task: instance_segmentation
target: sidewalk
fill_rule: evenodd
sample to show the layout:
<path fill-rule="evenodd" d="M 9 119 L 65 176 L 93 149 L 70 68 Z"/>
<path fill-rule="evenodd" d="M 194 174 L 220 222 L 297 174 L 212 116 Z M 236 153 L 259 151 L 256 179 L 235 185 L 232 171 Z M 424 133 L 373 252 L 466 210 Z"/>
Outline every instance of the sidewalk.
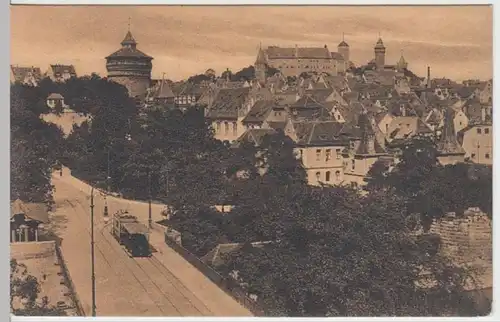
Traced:
<path fill-rule="evenodd" d="M 152 230 L 150 237 L 150 244 L 158 251 L 152 255 L 156 258 L 200 300 L 204 304 L 211 309 L 214 316 L 252 316 L 251 312 L 245 308 L 211 281 L 203 274 L 185 260 L 182 256 L 166 245 L 163 233 L 157 230 Z"/>

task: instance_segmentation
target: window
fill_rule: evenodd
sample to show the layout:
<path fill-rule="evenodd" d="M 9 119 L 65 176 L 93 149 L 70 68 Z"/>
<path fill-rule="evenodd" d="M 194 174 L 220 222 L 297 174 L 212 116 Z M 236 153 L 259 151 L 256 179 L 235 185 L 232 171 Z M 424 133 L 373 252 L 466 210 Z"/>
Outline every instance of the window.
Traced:
<path fill-rule="evenodd" d="M 476 156 L 473 152 L 471 155 L 472 160 L 473 159 L 475 159 L 475 155 Z"/>
<path fill-rule="evenodd" d="M 352 170 L 356 169 L 355 168 L 355 160 L 353 159 L 351 163 Z"/>
<path fill-rule="evenodd" d="M 337 116 L 337 120 L 341 120 L 341 117 L 339 113 Z"/>
<path fill-rule="evenodd" d="M 233 122 L 233 135 L 237 135 L 237 123 L 235 122 Z"/>
<path fill-rule="evenodd" d="M 485 134 L 489 134 L 489 128 L 485 128 L 484 131 Z"/>
<path fill-rule="evenodd" d="M 274 116 L 278 116 L 278 112 L 275 111 L 274 114 Z"/>
<path fill-rule="evenodd" d="M 389 131 L 389 124 L 387 124 L 385 125 L 386 133 Z"/>
<path fill-rule="evenodd" d="M 341 149 L 336 149 L 336 158 L 337 160 L 341 159 Z"/>
<path fill-rule="evenodd" d="M 481 133 L 481 128 L 477 128 L 477 134 L 481 134 L 482 132 Z"/>
<path fill-rule="evenodd" d="M 225 130 L 225 134 L 228 134 L 229 132 L 229 126 L 228 122 L 224 122 Z"/>
<path fill-rule="evenodd" d="M 336 171 L 335 173 L 336 181 L 341 181 L 340 171 Z"/>
<path fill-rule="evenodd" d="M 316 152 L 316 160 L 319 161 L 320 161 L 321 155 L 321 149 L 317 149 Z"/>
<path fill-rule="evenodd" d="M 488 153 L 486 153 L 485 156 L 486 159 L 489 159 L 490 158 L 490 154 Z"/>
<path fill-rule="evenodd" d="M 319 183 L 320 180 L 320 172 L 316 172 L 316 178 Z"/>
<path fill-rule="evenodd" d="M 303 158 L 303 150 L 301 149 L 299 151 L 301 161 Z"/>
<path fill-rule="evenodd" d="M 328 183 L 330 180 L 330 171 L 327 171 L 325 177 L 325 179 Z"/>
<path fill-rule="evenodd" d="M 221 124 L 222 123 L 218 122 L 216 124 L 216 131 L 218 134 L 221 130 Z"/>
<path fill-rule="evenodd" d="M 326 149 L 325 157 L 325 161 L 328 162 L 331 158 L 331 151 L 330 149 Z"/>

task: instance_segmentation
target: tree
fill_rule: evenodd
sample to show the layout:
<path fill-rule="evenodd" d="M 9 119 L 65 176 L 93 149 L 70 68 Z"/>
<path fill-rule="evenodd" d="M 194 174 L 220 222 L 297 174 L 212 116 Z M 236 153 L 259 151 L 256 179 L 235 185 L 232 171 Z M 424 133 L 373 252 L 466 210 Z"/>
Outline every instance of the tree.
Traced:
<path fill-rule="evenodd" d="M 212 81 L 213 79 L 213 77 L 211 77 L 205 74 L 200 74 L 196 75 L 189 77 L 187 81 L 190 83 L 197 84 L 199 84 L 203 82 L 204 81 Z"/>
<path fill-rule="evenodd" d="M 51 176 L 53 168 L 61 158 L 64 142 L 62 130 L 54 124 L 50 124 L 42 120 L 39 115 L 44 111 L 37 105 L 42 99 L 36 99 L 34 90 L 30 87 L 17 84 L 11 87 L 11 200 L 19 199 L 32 202 L 43 202 L 52 203 L 52 193 Z"/>
<path fill-rule="evenodd" d="M 461 216 L 467 208 L 480 206 L 482 210 L 491 213 L 491 172 L 486 169 L 482 171 L 480 176 L 473 175 L 475 167 L 471 164 L 463 163 L 444 166 L 440 165 L 437 159 L 437 151 L 432 141 L 426 138 L 416 138 L 403 147 L 399 162 L 389 172 L 389 164 L 379 160 L 373 165 L 368 174 L 366 190 L 374 192 L 384 189 L 388 189 L 399 196 L 406 199 L 411 213 L 418 214 L 425 229 L 429 228 L 433 220 L 440 218 L 449 212 L 454 212 Z"/>
<path fill-rule="evenodd" d="M 427 240 L 415 236 L 406 221 L 407 212 L 405 200 L 391 193 L 381 192 L 362 197 L 356 191 L 339 187 L 325 189 L 314 189 L 288 200 L 290 205 L 281 220 L 285 232 L 275 242 L 263 247 L 243 247 L 238 251 L 225 257 L 225 264 L 217 269 L 226 274 L 238 271 L 238 276 L 249 292 L 258 295 L 259 303 L 263 303 L 268 315 L 285 316 L 395 316 L 413 315 L 420 316 L 468 314 L 473 315 L 477 313 L 470 301 L 460 295 L 463 290 L 461 284 L 468 272 L 454 266 L 436 251 L 438 245 L 429 248 Z M 436 283 L 422 283 L 424 277 Z"/>
<path fill-rule="evenodd" d="M 249 81 L 255 79 L 255 70 L 254 66 L 251 65 L 242 69 L 231 76 L 231 80 L 234 81 L 243 81 L 241 80 Z"/>
<path fill-rule="evenodd" d="M 10 301 L 11 311 L 14 315 L 21 316 L 64 316 L 67 314 L 62 310 L 58 309 L 57 307 L 51 306 L 47 297 L 42 297 L 42 304 L 36 302 L 40 293 L 40 286 L 37 278 L 29 274 L 25 265 L 23 264 L 19 264 L 15 259 L 11 259 L 10 264 Z M 24 304 L 20 307 L 14 303 L 18 300 Z"/>
<path fill-rule="evenodd" d="M 271 77 L 281 72 L 280 70 L 268 65 L 266 65 L 266 77 Z"/>

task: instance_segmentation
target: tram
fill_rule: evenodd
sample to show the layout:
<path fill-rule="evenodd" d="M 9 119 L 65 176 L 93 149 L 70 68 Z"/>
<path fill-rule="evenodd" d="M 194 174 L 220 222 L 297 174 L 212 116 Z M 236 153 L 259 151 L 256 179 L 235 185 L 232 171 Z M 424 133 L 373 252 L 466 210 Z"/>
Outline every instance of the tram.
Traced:
<path fill-rule="evenodd" d="M 112 234 L 119 243 L 124 246 L 130 257 L 151 257 L 151 248 L 149 242 L 149 230 L 146 225 L 139 222 L 136 216 L 131 215 L 125 212 L 120 212 L 113 215 L 112 220 Z"/>

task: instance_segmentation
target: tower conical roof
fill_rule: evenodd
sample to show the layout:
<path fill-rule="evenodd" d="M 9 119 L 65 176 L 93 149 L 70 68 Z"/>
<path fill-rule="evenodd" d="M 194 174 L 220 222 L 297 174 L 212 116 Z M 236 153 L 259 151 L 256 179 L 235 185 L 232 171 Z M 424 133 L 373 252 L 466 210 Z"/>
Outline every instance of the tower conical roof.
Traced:
<path fill-rule="evenodd" d="M 338 47 L 349 47 L 349 46 L 343 39 L 338 45 Z"/>
<path fill-rule="evenodd" d="M 381 38 L 379 38 L 375 46 L 375 48 L 378 48 L 385 49 L 384 43 L 383 42 Z"/>
<path fill-rule="evenodd" d="M 121 43 L 122 46 L 131 45 L 136 45 L 137 43 L 129 30 L 126 35 L 122 42 Z"/>
<path fill-rule="evenodd" d="M 164 79 L 162 79 L 157 92 L 156 98 L 161 99 L 163 99 L 174 98 L 175 96 L 170 86 L 166 80 Z"/>
<path fill-rule="evenodd" d="M 370 121 L 370 119 L 365 110 L 360 115 L 358 119 L 358 125 L 360 129 L 361 134 L 361 138 L 360 143 L 356 151 L 356 155 L 375 155 L 382 154 L 386 153 L 382 145 L 378 140 L 375 134 L 376 134 Z"/>
<path fill-rule="evenodd" d="M 264 52 L 261 47 L 259 50 L 257 58 L 255 64 L 267 64 L 267 60 Z"/>
<path fill-rule="evenodd" d="M 454 113 L 451 108 L 447 107 L 445 111 L 444 120 L 444 125 L 442 133 L 440 138 L 437 144 L 437 148 L 438 152 L 442 155 L 451 154 L 465 154 L 465 150 L 463 148 L 459 143 L 457 139 L 454 127 L 453 117 Z"/>

